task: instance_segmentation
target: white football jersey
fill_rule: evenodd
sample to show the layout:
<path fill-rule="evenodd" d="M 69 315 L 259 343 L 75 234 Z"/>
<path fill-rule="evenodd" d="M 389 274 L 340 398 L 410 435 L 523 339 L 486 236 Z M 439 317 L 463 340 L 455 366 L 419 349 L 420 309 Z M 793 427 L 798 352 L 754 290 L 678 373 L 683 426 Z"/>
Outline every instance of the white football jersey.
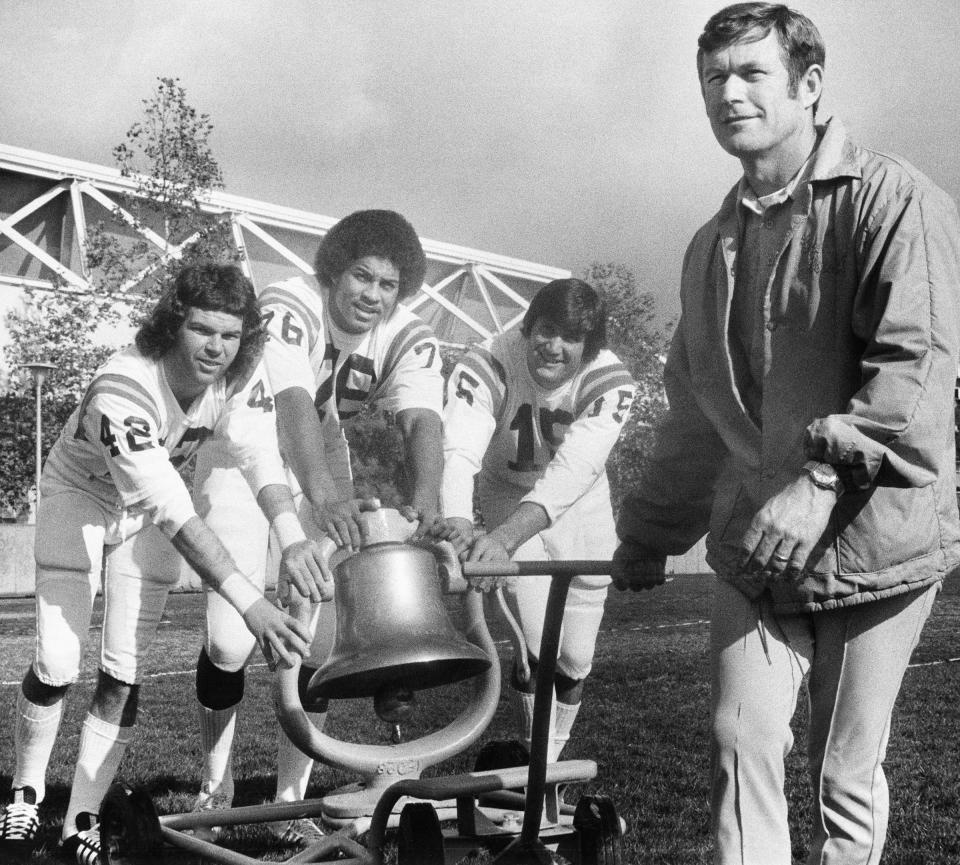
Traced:
<path fill-rule="evenodd" d="M 183 410 L 168 385 L 161 362 L 145 357 L 133 346 L 114 354 L 97 372 L 47 458 L 43 479 L 82 490 L 109 508 L 145 510 L 168 537 L 173 537 L 195 513 L 186 485 L 178 472 L 206 439 L 222 439 L 256 495 L 267 484 L 287 482 L 277 447 L 274 402 L 262 361 L 244 381 L 218 380 Z"/>
<path fill-rule="evenodd" d="M 542 388 L 531 376 L 526 362 L 527 340 L 517 329 L 470 348 L 449 377 L 444 415 L 444 446 L 443 511 L 445 516 L 472 519 L 473 477 L 479 472 L 482 495 L 504 517 L 522 500 L 542 505 L 552 523 L 599 483 L 606 489 L 605 463 L 625 421 L 635 394 L 635 383 L 615 354 L 603 349 L 594 360 L 582 366 L 573 378 L 555 389 Z M 484 507 L 485 520 L 492 519 Z M 493 517 L 493 526 L 503 520 Z"/>
<path fill-rule="evenodd" d="M 302 278 L 298 277 L 268 286 L 259 297 L 270 337 L 264 354 L 274 394 L 297 386 L 311 394 L 324 429 L 329 466 L 340 490 L 352 496 L 349 456 L 341 425 L 369 405 L 395 414 L 405 409 L 422 408 L 441 414 L 443 390 L 439 344 L 428 324 L 399 303 L 389 317 L 364 334 L 348 334 L 337 328 L 326 315 L 324 300 L 318 290 Z"/>

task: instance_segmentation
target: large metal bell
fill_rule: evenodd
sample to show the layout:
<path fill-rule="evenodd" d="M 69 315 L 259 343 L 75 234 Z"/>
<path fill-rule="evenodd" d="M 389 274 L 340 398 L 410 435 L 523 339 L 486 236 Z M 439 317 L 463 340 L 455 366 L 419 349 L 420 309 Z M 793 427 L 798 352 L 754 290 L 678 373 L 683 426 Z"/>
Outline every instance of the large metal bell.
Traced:
<path fill-rule="evenodd" d="M 453 626 L 443 601 L 435 557 L 427 550 L 403 543 L 389 542 L 373 543 L 338 564 L 334 570 L 336 614 L 336 638 L 330 656 L 310 680 L 306 693 L 309 700 L 325 698 L 345 699 L 375 696 L 385 688 L 401 688 L 413 691 L 448 684 L 479 675 L 490 667 L 491 661 L 483 650 L 466 640 Z"/>

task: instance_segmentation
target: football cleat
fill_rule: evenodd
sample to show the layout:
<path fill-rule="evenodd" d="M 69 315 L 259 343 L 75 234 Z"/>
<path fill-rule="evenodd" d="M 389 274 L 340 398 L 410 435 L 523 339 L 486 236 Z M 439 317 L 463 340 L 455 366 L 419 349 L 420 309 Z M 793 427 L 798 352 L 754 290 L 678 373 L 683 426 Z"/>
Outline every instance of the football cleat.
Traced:
<path fill-rule="evenodd" d="M 61 849 L 68 855 L 72 854 L 78 865 L 101 865 L 101 842 L 98 817 L 95 813 L 83 812 L 76 817 L 76 828 L 80 831 L 62 840 Z"/>
<path fill-rule="evenodd" d="M 232 808 L 232 790 L 228 792 L 219 791 L 212 793 L 202 789 L 198 796 L 192 812 L 201 812 L 213 810 L 226 810 Z M 197 826 L 187 831 L 199 840 L 216 843 L 221 833 L 221 826 Z"/>
<path fill-rule="evenodd" d="M 306 847 L 318 842 L 326 836 L 323 831 L 314 821 L 304 818 L 283 821 L 270 824 L 270 830 L 274 837 L 283 844 L 289 846 Z"/>
<path fill-rule="evenodd" d="M 36 803 L 36 792 L 32 787 L 26 786 L 12 790 L 13 800 L 0 811 L 0 841 L 19 842 L 29 842 L 35 838 L 39 827 L 38 807 Z"/>

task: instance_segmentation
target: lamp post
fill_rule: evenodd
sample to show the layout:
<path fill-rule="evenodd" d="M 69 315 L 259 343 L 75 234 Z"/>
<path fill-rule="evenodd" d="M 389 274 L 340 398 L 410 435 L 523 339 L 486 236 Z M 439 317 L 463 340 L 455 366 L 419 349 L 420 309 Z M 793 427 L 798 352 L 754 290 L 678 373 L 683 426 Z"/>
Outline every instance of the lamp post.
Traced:
<path fill-rule="evenodd" d="M 39 504 L 40 494 L 40 483 L 42 460 L 41 446 L 42 442 L 41 391 L 43 383 L 47 375 L 58 368 L 55 364 L 45 361 L 35 361 L 21 365 L 30 371 L 35 387 L 36 425 L 36 441 L 35 464 L 36 477 L 35 496 L 35 513 Z"/>

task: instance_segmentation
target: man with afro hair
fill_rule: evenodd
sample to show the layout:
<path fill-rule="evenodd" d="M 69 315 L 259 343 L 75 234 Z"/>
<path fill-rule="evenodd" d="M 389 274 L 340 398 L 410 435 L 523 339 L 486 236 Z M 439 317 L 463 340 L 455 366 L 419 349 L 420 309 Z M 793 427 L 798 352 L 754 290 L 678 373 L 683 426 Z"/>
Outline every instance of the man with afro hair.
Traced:
<path fill-rule="evenodd" d="M 323 238 L 315 257 L 315 280 L 298 277 L 268 286 L 260 296 L 269 337 L 264 357 L 276 399 L 280 443 L 305 529 L 312 538 L 330 537 L 341 546 L 357 549 L 363 542 L 360 512 L 379 508 L 378 500 L 355 498 L 349 451 L 341 426 L 369 406 L 391 414 L 403 441 L 405 471 L 410 481 L 401 513 L 409 519 L 411 533 L 437 521 L 442 463 L 441 431 L 442 387 L 440 346 L 429 326 L 399 302 L 413 295 L 423 282 L 427 262 L 415 230 L 400 214 L 387 210 L 361 210 L 338 221 Z M 236 623 L 236 614 L 213 593 L 208 593 L 207 638 L 198 662 L 197 683 L 204 763 L 198 809 L 229 807 L 233 791 L 231 756 L 237 712 L 243 692 L 243 670 L 253 646 Z M 222 529 L 234 553 L 261 582 L 266 579 L 268 530 L 228 461 L 211 450 L 198 464 L 197 490 L 207 519 Z M 277 801 L 303 800 L 313 763 L 280 732 Z M 320 604 L 311 658 L 300 668 L 302 690 L 329 653 L 335 630 L 333 604 Z M 302 819 L 280 822 L 273 827 L 280 840 L 293 845 L 307 845 L 321 833 L 315 822 Z M 326 706 L 310 706 L 310 718 L 319 729 L 323 725 Z"/>

